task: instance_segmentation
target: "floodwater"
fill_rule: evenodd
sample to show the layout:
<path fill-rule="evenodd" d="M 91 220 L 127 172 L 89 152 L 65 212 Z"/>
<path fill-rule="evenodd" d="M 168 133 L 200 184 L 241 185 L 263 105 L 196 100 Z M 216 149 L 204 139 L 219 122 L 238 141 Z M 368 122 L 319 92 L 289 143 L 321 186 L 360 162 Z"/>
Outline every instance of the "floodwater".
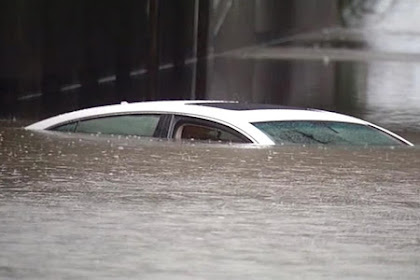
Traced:
<path fill-rule="evenodd" d="M 84 136 L 24 131 L 16 124 L 3 123 L 0 129 L 0 279 L 418 279 L 420 274 L 420 146 L 409 148 L 348 148 L 294 147 L 260 148 L 242 146 L 181 143 L 131 138 Z M 414 143 L 420 144 L 420 132 L 407 134 Z"/>
<path fill-rule="evenodd" d="M 417 21 L 420 10 L 403 4 L 411 1 L 381 1 L 386 5 L 398 5 L 389 11 L 391 19 L 398 13 L 397 20 L 385 21 L 387 30 L 372 31 L 371 27 L 364 34 L 368 50 L 325 50 L 321 48 L 292 48 L 288 46 L 278 49 L 264 62 L 257 60 L 250 72 L 242 60 L 223 65 L 220 75 L 216 59 L 214 78 L 211 82 L 214 92 L 209 98 L 226 98 L 239 92 L 245 99 L 263 102 L 277 97 L 286 104 L 332 109 L 364 118 L 401 134 L 417 146 L 409 148 L 355 148 L 287 147 L 259 148 L 243 145 L 214 145 L 199 143 L 181 143 L 133 138 L 103 137 L 31 132 L 21 129 L 23 124 L 0 122 L 0 279 L 420 279 L 420 64 Z M 415 30 L 400 33 L 399 21 L 407 24 Z M 381 27 L 380 17 L 367 19 Z"/>

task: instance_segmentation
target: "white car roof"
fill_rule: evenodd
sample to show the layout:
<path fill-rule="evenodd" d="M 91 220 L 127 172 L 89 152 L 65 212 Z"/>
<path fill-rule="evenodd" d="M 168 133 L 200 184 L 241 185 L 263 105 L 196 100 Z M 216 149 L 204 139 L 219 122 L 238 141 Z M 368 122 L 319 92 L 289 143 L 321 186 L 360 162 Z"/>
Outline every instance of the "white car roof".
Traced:
<path fill-rule="evenodd" d="M 56 125 L 74 120 L 82 119 L 97 116 L 101 116 L 117 114 L 142 113 L 171 113 L 192 115 L 212 120 L 235 122 L 239 121 L 256 122 L 290 120 L 311 120 L 336 121 L 366 124 L 367 122 L 356 118 L 340 114 L 319 110 L 270 105 L 255 105 L 243 104 L 231 101 L 148 101 L 131 103 L 123 102 L 121 104 L 101 106 L 85 109 L 59 115 L 33 124 L 27 127 L 29 129 L 46 129 Z"/>
<path fill-rule="evenodd" d="M 317 121 L 334 121 L 370 125 L 382 130 L 406 142 L 406 140 L 391 132 L 360 119 L 336 113 L 320 110 L 289 107 L 275 105 L 253 104 L 245 104 L 232 101 L 154 101 L 129 103 L 123 102 L 120 104 L 95 107 L 76 111 L 59 115 L 33 124 L 26 127 L 26 129 L 35 130 L 44 130 L 62 124 L 81 119 L 118 114 L 149 113 L 177 114 L 190 116 L 218 122 L 233 128 L 239 131 L 248 137 L 256 144 L 272 145 L 274 141 L 250 123 L 256 122 L 277 121 L 308 120 Z"/>

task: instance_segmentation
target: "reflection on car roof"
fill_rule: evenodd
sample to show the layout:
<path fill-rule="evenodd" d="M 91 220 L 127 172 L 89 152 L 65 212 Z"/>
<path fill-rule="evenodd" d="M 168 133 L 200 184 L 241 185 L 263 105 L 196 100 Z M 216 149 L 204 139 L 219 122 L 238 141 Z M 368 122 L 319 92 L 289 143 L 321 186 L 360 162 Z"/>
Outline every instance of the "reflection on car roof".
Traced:
<path fill-rule="evenodd" d="M 310 109 L 298 107 L 267 104 L 249 104 L 245 103 L 229 102 L 211 102 L 205 103 L 201 102 L 199 103 L 187 103 L 187 105 L 197 105 L 202 106 L 213 107 L 223 109 L 239 111 L 254 110 L 275 109 L 281 109 L 302 110 L 312 110 Z"/>

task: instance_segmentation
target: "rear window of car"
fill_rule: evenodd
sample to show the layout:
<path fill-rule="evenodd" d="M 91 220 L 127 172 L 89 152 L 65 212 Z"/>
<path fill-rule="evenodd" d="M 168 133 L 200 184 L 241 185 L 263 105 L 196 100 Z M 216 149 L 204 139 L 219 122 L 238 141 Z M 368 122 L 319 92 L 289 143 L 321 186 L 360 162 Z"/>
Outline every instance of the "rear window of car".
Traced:
<path fill-rule="evenodd" d="M 310 144 L 333 145 L 373 145 L 377 146 L 390 145 L 403 145 L 401 141 L 390 135 L 373 127 L 366 125 L 349 123 L 337 122 L 311 121 L 272 121 L 268 122 L 261 122 L 253 123 L 253 125 L 262 131 L 272 139 L 277 144 Z"/>

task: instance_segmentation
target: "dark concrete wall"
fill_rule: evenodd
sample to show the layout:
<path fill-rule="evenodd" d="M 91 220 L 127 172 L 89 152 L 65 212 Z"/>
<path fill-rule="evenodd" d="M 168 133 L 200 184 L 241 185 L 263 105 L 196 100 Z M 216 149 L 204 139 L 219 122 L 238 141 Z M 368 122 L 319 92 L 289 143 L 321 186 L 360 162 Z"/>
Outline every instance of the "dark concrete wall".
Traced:
<path fill-rule="evenodd" d="M 211 59 L 215 54 L 260 44 L 305 30 L 316 29 L 334 24 L 336 4 L 331 0 L 199 0 L 105 0 L 101 1 L 77 0 L 8 0 L 0 2 L 0 118 L 11 117 L 36 119 L 63 112 L 85 107 L 118 102 L 122 100 L 133 101 L 151 99 L 220 98 L 279 103 L 286 99 L 290 88 L 289 79 L 291 74 L 288 63 L 268 64 L 217 58 Z M 151 13 L 151 7 L 155 8 L 156 12 Z"/>

